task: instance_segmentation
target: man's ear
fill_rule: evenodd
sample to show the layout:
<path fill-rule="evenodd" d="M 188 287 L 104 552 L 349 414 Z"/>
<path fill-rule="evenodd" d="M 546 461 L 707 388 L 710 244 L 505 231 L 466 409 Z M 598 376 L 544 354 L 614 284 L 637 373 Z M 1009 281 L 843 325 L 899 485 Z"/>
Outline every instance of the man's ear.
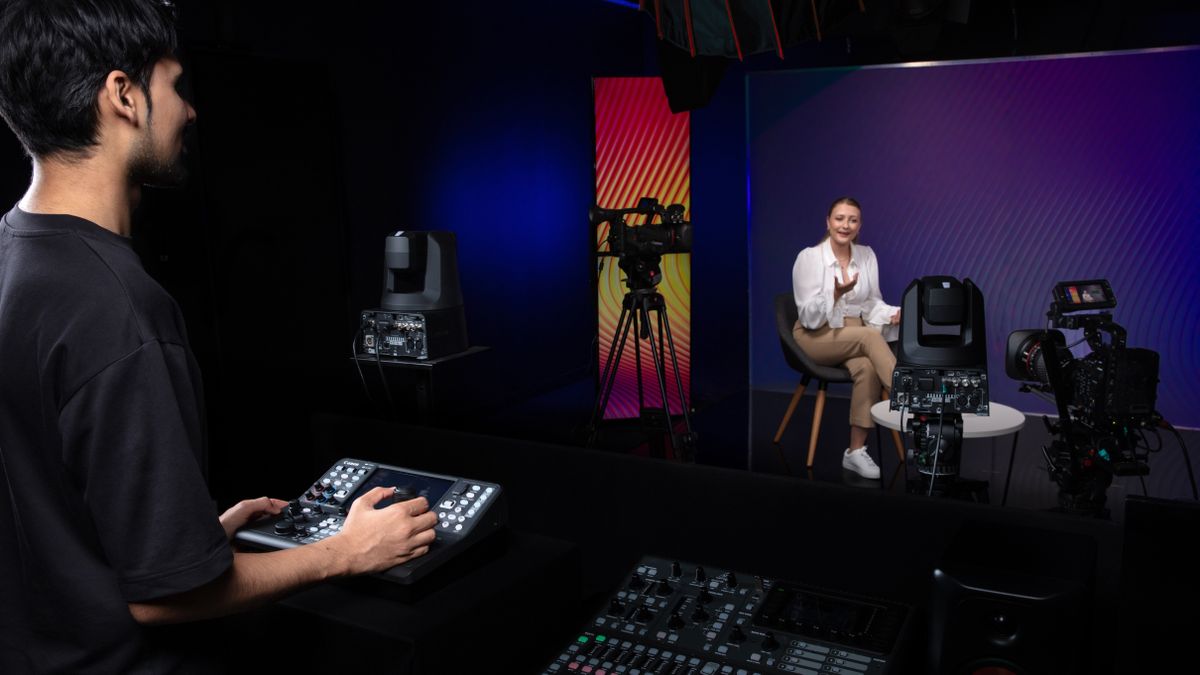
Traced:
<path fill-rule="evenodd" d="M 115 70 L 110 72 L 106 78 L 104 86 L 99 95 L 99 102 L 102 110 L 106 109 L 116 116 L 136 126 L 139 124 L 138 108 L 141 104 L 141 91 L 130 77 L 124 71 Z"/>

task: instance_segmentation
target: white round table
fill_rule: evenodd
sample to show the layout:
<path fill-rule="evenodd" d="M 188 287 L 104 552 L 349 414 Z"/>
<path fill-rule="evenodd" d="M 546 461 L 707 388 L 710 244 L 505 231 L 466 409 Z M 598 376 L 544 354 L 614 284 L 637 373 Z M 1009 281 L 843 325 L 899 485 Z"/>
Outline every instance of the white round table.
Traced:
<path fill-rule="evenodd" d="M 989 406 L 989 416 L 970 414 L 962 415 L 964 439 L 975 438 L 990 438 L 994 439 L 1012 433 L 1013 440 L 1001 506 L 1006 505 L 1008 488 L 1011 477 L 1013 462 L 1020 432 L 1025 423 L 1024 413 L 1006 405 L 992 402 Z M 902 430 L 900 410 L 890 411 L 890 401 L 884 400 L 873 405 L 870 411 L 873 419 L 878 425 L 895 430 Z M 912 413 L 906 413 L 910 418 Z"/>
<path fill-rule="evenodd" d="M 971 414 L 962 415 L 963 421 L 963 438 L 987 438 L 1019 433 L 1025 423 L 1025 417 L 1023 413 L 1003 404 L 989 403 L 990 414 L 986 416 Z M 880 401 L 871 407 L 871 416 L 876 423 L 890 429 L 901 430 L 900 411 L 890 411 L 890 401 Z"/>

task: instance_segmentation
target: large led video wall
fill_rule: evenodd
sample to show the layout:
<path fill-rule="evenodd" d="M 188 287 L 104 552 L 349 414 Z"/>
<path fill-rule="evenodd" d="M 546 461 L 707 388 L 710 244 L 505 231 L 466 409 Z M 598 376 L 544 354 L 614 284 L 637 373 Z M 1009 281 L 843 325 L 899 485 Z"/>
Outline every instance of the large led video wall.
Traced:
<path fill-rule="evenodd" d="M 1006 376 L 1003 361 L 1007 334 L 1016 329 L 1045 327 L 1051 289 L 1056 281 L 1107 278 L 1117 296 L 1114 320 L 1128 330 L 1128 346 L 1153 349 L 1162 355 L 1157 409 L 1174 425 L 1200 427 L 1200 405 L 1195 394 L 1200 362 L 1200 49 L 1185 48 L 1076 56 L 751 74 L 747 81 L 751 249 L 751 375 L 754 388 L 791 392 L 799 377 L 787 367 L 780 352 L 772 306 L 773 296 L 791 289 L 790 273 L 798 251 L 821 240 L 827 208 L 836 196 L 854 195 L 863 205 L 862 241 L 877 252 L 884 300 L 898 306 L 905 287 L 915 277 L 940 274 L 971 278 L 984 294 L 988 334 L 988 364 L 992 400 L 1031 412 L 1053 411 Z M 1080 334 L 1067 331 L 1072 343 Z"/>

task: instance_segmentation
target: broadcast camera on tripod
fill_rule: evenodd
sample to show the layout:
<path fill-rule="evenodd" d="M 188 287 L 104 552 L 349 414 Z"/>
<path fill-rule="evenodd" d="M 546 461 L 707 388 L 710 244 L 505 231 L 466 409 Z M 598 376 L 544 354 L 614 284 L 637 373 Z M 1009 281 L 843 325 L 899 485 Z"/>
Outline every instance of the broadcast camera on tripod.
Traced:
<path fill-rule="evenodd" d="M 1050 330 L 1016 330 L 1009 335 L 1006 352 L 1006 374 L 1024 383 L 1019 390 L 1052 397 L 1059 415 L 1058 423 L 1043 418 L 1055 440 L 1043 450 L 1051 479 L 1059 485 L 1059 507 L 1068 512 L 1090 515 L 1104 515 L 1107 489 L 1115 476 L 1144 476 L 1149 474 L 1149 446 L 1144 437 L 1145 431 L 1159 426 L 1163 419 L 1155 410 L 1160 356 L 1152 350 L 1126 347 L 1126 330 L 1112 321 L 1111 312 L 1076 314 L 1083 311 L 1112 309 L 1117 305 L 1115 296 L 1107 280 L 1059 282 L 1053 289 L 1053 301 L 1047 314 Z M 1058 329 L 1082 329 L 1091 352 L 1083 358 L 1074 357 L 1063 333 Z"/>
<path fill-rule="evenodd" d="M 595 441 L 598 426 L 607 408 L 629 335 L 633 333 L 640 416 L 644 419 L 657 416 L 645 406 L 641 374 L 641 339 L 648 341 L 663 406 L 664 430 L 678 456 L 690 459 L 697 438 L 692 428 L 674 343 L 670 328 L 665 300 L 654 288 L 662 281 L 661 255 L 690 252 L 692 243 L 692 225 L 684 220 L 684 206 L 680 204 L 664 206 L 652 197 L 643 197 L 633 209 L 604 209 L 594 205 L 588 213 L 593 228 L 608 222 L 607 250 L 599 250 L 596 255 L 618 257 L 618 266 L 625 274 L 624 282 L 627 287 L 614 336 L 614 346 L 610 350 L 600 379 L 601 387 L 588 429 L 589 444 Z M 666 370 L 669 355 L 685 428 L 684 434 L 676 434 L 669 413 Z M 646 221 L 640 225 L 627 224 L 627 216 L 643 215 Z M 652 328 L 652 324 L 657 326 L 657 342 Z M 651 321 L 651 311 L 655 314 L 655 325 Z"/>

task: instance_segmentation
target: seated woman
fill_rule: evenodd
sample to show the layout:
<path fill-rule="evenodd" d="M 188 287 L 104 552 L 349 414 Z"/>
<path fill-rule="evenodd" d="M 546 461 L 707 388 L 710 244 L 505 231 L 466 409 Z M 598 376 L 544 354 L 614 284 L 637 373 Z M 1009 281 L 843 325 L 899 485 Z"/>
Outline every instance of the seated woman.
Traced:
<path fill-rule="evenodd" d="M 827 213 L 825 238 L 817 245 L 800 251 L 793 268 L 793 287 L 799 318 L 792 331 L 796 342 L 817 363 L 830 366 L 844 365 L 853 377 L 850 413 L 850 445 L 843 457 L 843 467 L 866 478 L 879 479 L 879 468 L 866 451 L 867 432 L 874 427 L 869 408 L 881 398 L 881 388 L 890 388 L 896 358 L 886 342 L 897 338 L 900 308 L 884 304 L 880 293 L 877 261 L 871 247 L 856 244 L 861 226 L 861 207 L 854 198 L 844 197 L 834 201 Z"/>

